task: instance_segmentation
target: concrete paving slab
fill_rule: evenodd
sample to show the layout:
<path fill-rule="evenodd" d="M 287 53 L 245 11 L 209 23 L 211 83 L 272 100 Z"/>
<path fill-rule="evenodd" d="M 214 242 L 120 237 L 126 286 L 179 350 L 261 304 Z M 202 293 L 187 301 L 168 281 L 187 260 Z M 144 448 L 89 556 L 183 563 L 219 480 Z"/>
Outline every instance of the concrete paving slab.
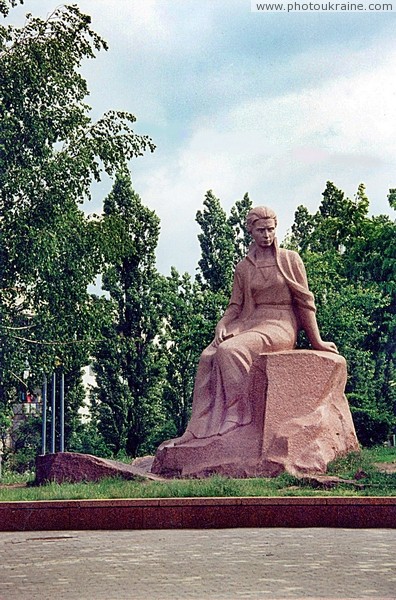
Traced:
<path fill-rule="evenodd" d="M 8 532 L 0 533 L 0 600 L 233 600 L 244 599 L 249 600 L 302 598 L 317 599 L 387 599 L 396 599 L 396 529 L 260 528 L 191 530 L 54 531 Z"/>

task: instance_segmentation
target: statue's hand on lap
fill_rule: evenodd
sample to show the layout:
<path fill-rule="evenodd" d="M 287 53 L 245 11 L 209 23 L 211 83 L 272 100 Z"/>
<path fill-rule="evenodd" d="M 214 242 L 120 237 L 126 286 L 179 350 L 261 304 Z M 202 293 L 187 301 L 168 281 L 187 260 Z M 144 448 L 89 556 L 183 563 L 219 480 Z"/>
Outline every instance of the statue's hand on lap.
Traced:
<path fill-rule="evenodd" d="M 219 322 L 216 328 L 214 342 L 215 346 L 217 346 L 227 338 L 227 331 L 225 326 Z"/>

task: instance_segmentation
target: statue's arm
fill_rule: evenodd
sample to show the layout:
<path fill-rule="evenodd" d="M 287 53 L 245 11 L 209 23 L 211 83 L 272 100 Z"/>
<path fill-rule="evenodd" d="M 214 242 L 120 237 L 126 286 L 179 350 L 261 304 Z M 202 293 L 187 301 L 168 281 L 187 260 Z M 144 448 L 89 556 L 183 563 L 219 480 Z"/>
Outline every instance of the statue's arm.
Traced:
<path fill-rule="evenodd" d="M 216 327 L 215 333 L 215 337 L 214 341 L 216 346 L 218 345 L 228 337 L 229 325 L 236 320 L 239 316 L 240 312 L 240 308 L 236 305 L 230 304 L 225 311 L 223 316 L 218 323 Z"/>
<path fill-rule="evenodd" d="M 307 308 L 299 307 L 298 311 L 299 313 L 299 318 L 301 326 L 306 333 L 309 341 L 313 349 L 317 350 L 328 351 L 338 353 L 336 345 L 332 342 L 327 342 L 322 340 L 318 326 L 316 318 L 315 312 Z"/>
<path fill-rule="evenodd" d="M 234 277 L 233 288 L 231 298 L 229 304 L 222 317 L 216 326 L 214 342 L 216 346 L 226 339 L 229 334 L 229 325 L 238 319 L 242 309 L 244 296 L 242 278 L 237 268 Z"/>

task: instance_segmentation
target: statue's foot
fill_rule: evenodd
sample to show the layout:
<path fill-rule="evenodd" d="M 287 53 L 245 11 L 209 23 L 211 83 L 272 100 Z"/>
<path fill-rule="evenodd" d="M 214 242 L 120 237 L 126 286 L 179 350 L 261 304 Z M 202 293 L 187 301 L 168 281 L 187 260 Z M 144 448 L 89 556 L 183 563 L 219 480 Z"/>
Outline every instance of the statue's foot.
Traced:
<path fill-rule="evenodd" d="M 185 443 L 189 442 L 197 438 L 191 433 L 191 432 L 187 430 L 182 436 L 173 440 L 175 446 L 181 445 Z"/>
<path fill-rule="evenodd" d="M 177 446 L 190 441 L 197 438 L 190 432 L 187 430 L 182 436 L 162 442 L 158 448 L 158 450 L 162 450 L 164 448 Z"/>
<path fill-rule="evenodd" d="M 234 430 L 240 426 L 240 424 L 232 421 L 225 421 L 222 425 L 219 431 L 219 435 L 224 435 Z"/>
<path fill-rule="evenodd" d="M 166 447 L 168 447 L 172 445 L 173 440 L 171 439 L 172 440 L 167 440 L 163 442 L 158 446 L 157 451 L 159 451 Z"/>

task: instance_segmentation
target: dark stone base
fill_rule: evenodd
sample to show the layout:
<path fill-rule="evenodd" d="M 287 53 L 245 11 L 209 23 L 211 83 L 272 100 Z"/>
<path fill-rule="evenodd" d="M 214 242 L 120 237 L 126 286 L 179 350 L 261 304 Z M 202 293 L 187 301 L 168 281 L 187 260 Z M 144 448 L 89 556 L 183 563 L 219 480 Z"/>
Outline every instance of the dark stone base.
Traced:
<path fill-rule="evenodd" d="M 0 531 L 105 530 L 185 529 L 282 527 L 300 528 L 304 527 L 359 528 L 396 528 L 396 497 L 310 497 L 287 497 L 169 498 L 94 500 L 78 500 L 15 502 L 0 502 Z"/>

